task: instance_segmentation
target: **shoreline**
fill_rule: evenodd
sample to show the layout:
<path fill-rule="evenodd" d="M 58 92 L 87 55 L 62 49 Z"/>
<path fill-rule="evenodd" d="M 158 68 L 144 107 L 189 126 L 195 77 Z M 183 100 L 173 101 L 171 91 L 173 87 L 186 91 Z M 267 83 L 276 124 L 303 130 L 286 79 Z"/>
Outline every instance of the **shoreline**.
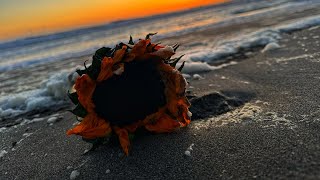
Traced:
<path fill-rule="evenodd" d="M 76 122 L 71 113 L 58 111 L 49 116 L 29 124 L 14 126 L 8 132 L 0 132 L 1 141 L 0 152 L 0 159 L 1 179 L 68 179 L 74 170 L 80 172 L 79 179 L 98 178 L 125 179 L 137 178 L 166 179 L 176 178 L 187 179 L 209 178 L 230 179 L 244 179 L 258 178 L 263 179 L 276 178 L 315 179 L 320 178 L 320 148 L 318 144 L 320 137 L 318 130 L 320 126 L 320 110 L 318 93 L 320 78 L 319 70 L 320 66 L 319 40 L 320 26 L 312 28 L 283 35 L 280 41 L 280 48 L 262 53 L 257 52 L 234 65 L 208 72 L 199 74 L 202 78 L 193 78 L 187 79 L 190 83 L 188 90 L 194 96 L 192 110 L 194 120 L 189 127 L 171 134 L 147 135 L 136 137 L 132 143 L 132 149 L 130 155 L 125 158 L 121 158 L 123 154 L 117 144 L 107 144 L 86 155 L 82 154 L 90 148 L 90 144 L 83 142 L 80 137 L 73 136 L 67 137 L 65 131 Z M 52 117 L 57 117 L 55 122 L 47 121 Z"/>
<path fill-rule="evenodd" d="M 187 60 L 183 72 L 191 75 L 198 73 L 211 71 L 226 67 L 235 64 L 258 54 L 261 49 L 265 48 L 261 51 L 266 51 L 272 48 L 277 48 L 280 46 L 276 43 L 285 35 L 306 28 L 315 26 L 320 24 L 318 16 L 311 16 L 315 13 L 304 10 L 295 15 L 282 18 L 287 20 L 295 17 L 299 15 L 309 17 L 303 21 L 295 19 L 295 23 L 291 23 L 280 26 L 271 26 L 270 29 L 260 29 L 260 31 L 254 31 L 246 35 L 242 35 L 240 39 L 228 39 L 231 41 L 222 41 L 221 45 L 215 44 L 220 48 L 211 47 L 212 45 L 208 44 L 204 47 L 200 46 L 195 49 L 184 40 L 184 35 L 177 36 L 171 40 L 163 39 L 168 44 L 173 44 L 173 40 L 180 40 L 182 41 L 181 48 L 183 53 L 187 54 L 187 59 L 182 59 L 178 66 L 183 60 Z M 50 84 L 59 81 L 67 86 L 74 75 L 71 73 L 78 67 L 83 67 L 83 63 L 92 57 L 87 55 L 85 56 L 75 57 L 62 60 L 51 63 L 47 63 L 38 65 L 23 69 L 19 69 L 11 71 L 0 73 L 0 79 L 4 82 L 0 87 L 2 89 L 1 96 L 1 107 L 6 101 L 11 102 L 19 101 L 20 96 L 25 99 L 20 100 L 23 105 L 21 109 L 15 109 L 16 106 L 22 106 L 18 104 L 6 103 L 4 110 L 0 109 L 2 114 L 9 114 L 0 118 L 0 128 L 4 126 L 11 126 L 12 122 L 6 123 L 7 119 L 14 119 L 22 116 L 20 115 L 32 115 L 37 111 L 36 108 L 29 109 L 27 113 L 21 112 L 29 108 L 27 105 L 31 100 L 25 94 L 30 90 L 38 100 L 42 98 L 49 98 L 50 103 L 57 105 L 58 101 L 63 101 L 67 98 L 63 96 L 56 97 Z M 225 36 L 225 34 L 215 34 L 222 29 L 218 28 L 214 30 L 210 29 L 188 33 L 187 38 L 202 37 L 196 43 L 202 42 L 204 37 L 213 38 L 217 35 Z M 228 28 L 232 31 L 237 28 L 241 29 L 246 23 L 238 25 L 236 24 Z M 41 102 L 38 108 L 47 111 L 53 111 Z M 268 25 L 275 25 L 276 21 L 268 21 Z M 256 22 L 258 27 L 264 27 L 267 25 L 260 24 Z M 20 114 L 19 116 L 10 117 L 10 114 Z M 60 84 L 54 90 L 59 91 L 59 87 L 63 89 Z M 39 95 L 39 91 L 45 91 L 43 96 Z M 18 81 L 18 88 L 13 84 Z M 35 78 L 30 78 L 29 76 L 35 76 Z M 204 49 L 199 51 L 199 47 Z M 64 101 L 63 106 L 67 105 Z M 5 96 L 9 96 L 6 100 Z M 9 98 L 12 94 L 12 99 Z M 226 30 L 227 34 L 230 32 Z M 190 51 L 185 51 L 187 49 Z"/>

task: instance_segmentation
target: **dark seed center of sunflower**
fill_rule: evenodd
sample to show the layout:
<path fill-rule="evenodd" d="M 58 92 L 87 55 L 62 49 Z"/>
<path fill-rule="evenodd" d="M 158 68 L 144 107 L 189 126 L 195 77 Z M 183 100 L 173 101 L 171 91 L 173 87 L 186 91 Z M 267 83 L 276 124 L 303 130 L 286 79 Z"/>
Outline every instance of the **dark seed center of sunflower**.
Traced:
<path fill-rule="evenodd" d="M 98 84 L 93 94 L 92 100 L 95 105 L 97 114 L 108 121 L 113 125 L 121 126 L 130 124 L 137 121 L 142 120 L 147 116 L 158 111 L 159 108 L 165 105 L 166 101 L 164 91 L 165 87 L 159 73 L 156 68 L 154 61 L 147 61 L 145 62 L 131 62 L 125 64 L 124 71 L 120 76 L 114 75 L 110 78 Z"/>

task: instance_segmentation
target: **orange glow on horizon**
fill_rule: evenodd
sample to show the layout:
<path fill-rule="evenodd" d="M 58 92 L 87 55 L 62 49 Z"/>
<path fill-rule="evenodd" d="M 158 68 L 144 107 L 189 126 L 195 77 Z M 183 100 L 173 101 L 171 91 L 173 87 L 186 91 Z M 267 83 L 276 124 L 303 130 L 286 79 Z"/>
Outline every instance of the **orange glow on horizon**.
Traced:
<path fill-rule="evenodd" d="M 141 17 L 180 10 L 211 4 L 226 2 L 228 0 L 204 0 L 200 1 L 194 0 L 164 0 L 160 1 L 140 0 L 124 0 L 120 1 L 116 0 L 67 0 L 69 1 L 59 0 L 51 1 L 45 0 L 41 1 L 33 0 L 26 1 L 10 0 L 1 0 L 0 12 L 0 24 L 2 28 L 0 30 L 0 39 L 7 39 L 22 36 L 27 36 L 46 33 L 87 26 L 96 25 L 119 20 Z"/>

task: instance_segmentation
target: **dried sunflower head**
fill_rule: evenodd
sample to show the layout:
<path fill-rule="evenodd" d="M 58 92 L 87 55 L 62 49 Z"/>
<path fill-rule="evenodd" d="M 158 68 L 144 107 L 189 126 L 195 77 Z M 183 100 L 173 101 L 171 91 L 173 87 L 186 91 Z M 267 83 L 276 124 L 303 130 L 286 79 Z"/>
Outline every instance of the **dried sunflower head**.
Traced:
<path fill-rule="evenodd" d="M 185 80 L 180 72 L 184 64 L 177 70 L 175 67 L 180 58 L 170 59 L 174 54 L 179 45 L 169 46 L 163 46 L 151 43 L 150 37 L 155 34 L 147 34 L 145 39 L 139 41 L 135 44 L 130 36 L 128 44 L 120 43 L 113 49 L 104 47 L 96 51 L 90 66 L 82 70 L 76 70 L 79 75 L 74 86 L 75 92 L 68 93 L 71 100 L 77 106 L 71 112 L 77 116 L 83 118 L 81 122 L 72 129 L 68 130 L 67 135 L 75 134 L 80 135 L 85 139 L 92 140 L 108 136 L 113 132 L 118 136 L 123 150 L 127 155 L 130 143 L 128 134 L 135 132 L 137 128 L 143 127 L 149 131 L 158 133 L 171 132 L 180 127 L 186 126 L 190 123 L 189 110 L 190 104 L 185 95 L 186 84 Z"/>

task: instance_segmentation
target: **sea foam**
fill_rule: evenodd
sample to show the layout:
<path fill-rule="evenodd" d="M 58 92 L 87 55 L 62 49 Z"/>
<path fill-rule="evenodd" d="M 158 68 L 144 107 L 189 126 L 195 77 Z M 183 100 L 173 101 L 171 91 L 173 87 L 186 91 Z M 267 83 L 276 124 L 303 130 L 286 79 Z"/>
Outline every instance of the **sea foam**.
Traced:
<path fill-rule="evenodd" d="M 66 92 L 70 87 L 73 73 L 68 72 L 63 70 L 62 72 L 54 74 L 44 81 L 38 89 L 31 90 L 14 94 L 11 94 L 7 96 L 0 97 L 0 117 L 3 118 L 8 117 L 12 117 L 36 110 L 53 109 L 57 106 L 61 105 L 66 103 Z"/>
<path fill-rule="evenodd" d="M 313 16 L 306 18 L 300 19 L 287 24 L 277 26 L 256 31 L 230 40 L 221 42 L 213 48 L 202 47 L 195 50 L 186 55 L 183 60 L 190 61 L 194 61 L 212 63 L 218 60 L 238 53 L 243 50 L 248 50 L 255 47 L 263 47 L 268 44 L 273 43 L 277 43 L 281 38 L 281 33 L 291 33 L 289 32 L 305 29 L 314 26 L 320 25 L 320 15 L 315 15 L 317 16 Z M 206 63 L 200 67 L 206 67 L 206 71 L 210 69 L 210 68 Z M 201 66 L 198 63 L 197 66 Z"/>

